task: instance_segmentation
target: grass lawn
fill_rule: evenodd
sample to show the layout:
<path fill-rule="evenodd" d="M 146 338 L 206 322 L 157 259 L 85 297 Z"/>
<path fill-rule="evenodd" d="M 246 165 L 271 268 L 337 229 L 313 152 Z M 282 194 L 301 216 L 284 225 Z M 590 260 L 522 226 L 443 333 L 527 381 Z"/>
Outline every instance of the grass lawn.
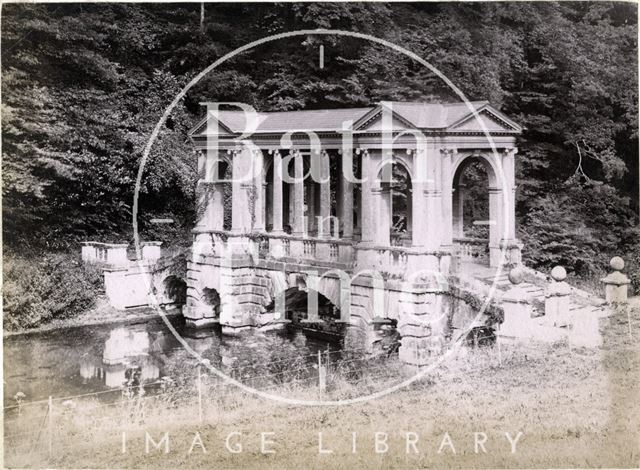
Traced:
<path fill-rule="evenodd" d="M 250 469 L 317 468 L 539 468 L 596 467 L 637 468 L 640 463 L 640 345 L 640 309 L 622 309 L 603 321 L 604 343 L 600 350 L 571 349 L 564 343 L 496 347 L 458 355 L 417 384 L 373 401 L 349 406 L 315 407 L 286 405 L 248 395 L 231 386 L 209 389 L 203 398 L 205 416 L 200 424 L 194 394 L 174 402 L 157 401 L 146 409 L 143 424 L 127 428 L 126 453 L 122 452 L 122 428 L 118 422 L 121 408 L 80 404 L 65 417 L 56 418 L 52 458 L 46 456 L 46 449 L 18 457 L 5 451 L 5 466 L 41 466 L 73 468 L 244 468 Z M 169 436 L 169 453 L 152 448 L 145 453 L 145 432 L 158 442 L 166 431 Z M 335 397 L 360 393 L 361 388 L 339 383 L 326 393 Z M 312 389 L 280 390 L 300 398 L 318 398 L 320 393 Z M 224 443 L 231 432 L 229 447 L 242 452 L 230 453 Z M 521 433 L 514 452 L 506 434 L 513 440 Z M 197 442 L 189 454 L 197 432 L 207 452 Z M 322 435 L 323 454 L 319 451 L 318 432 Z M 264 449 L 275 453 L 261 453 L 261 439 L 265 439 Z M 357 433 L 354 453 L 352 433 Z"/>

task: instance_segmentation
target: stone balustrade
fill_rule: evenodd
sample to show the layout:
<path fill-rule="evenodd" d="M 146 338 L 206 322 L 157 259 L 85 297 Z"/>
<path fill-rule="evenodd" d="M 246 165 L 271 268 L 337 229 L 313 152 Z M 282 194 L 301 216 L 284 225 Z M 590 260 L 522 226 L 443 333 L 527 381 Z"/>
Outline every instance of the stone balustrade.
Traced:
<path fill-rule="evenodd" d="M 483 264 L 487 264 L 489 261 L 489 239 L 476 238 L 462 237 L 460 238 L 454 238 L 453 241 L 457 247 L 460 260 L 464 262 L 473 262 Z"/>
<path fill-rule="evenodd" d="M 105 243 L 89 241 L 82 243 L 81 255 L 83 262 L 104 264 L 114 268 L 119 268 L 128 266 L 131 262 L 128 258 L 127 252 L 129 245 L 125 244 Z M 141 260 L 147 264 L 152 264 L 157 262 L 161 257 L 161 248 L 162 242 L 156 241 L 150 241 L 146 242 L 141 242 Z"/>
<path fill-rule="evenodd" d="M 83 242 L 82 247 L 81 254 L 83 262 L 92 263 L 100 263 L 115 266 L 126 266 L 128 262 L 127 252 L 128 244 L 115 244 L 95 242 L 89 241 L 91 242 Z"/>

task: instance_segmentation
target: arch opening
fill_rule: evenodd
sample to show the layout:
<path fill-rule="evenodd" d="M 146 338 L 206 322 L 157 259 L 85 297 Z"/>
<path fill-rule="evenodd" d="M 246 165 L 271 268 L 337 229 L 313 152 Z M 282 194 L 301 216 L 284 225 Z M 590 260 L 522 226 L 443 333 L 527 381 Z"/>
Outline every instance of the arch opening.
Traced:
<path fill-rule="evenodd" d="M 490 163 L 486 159 L 481 157 L 471 156 L 462 161 L 455 173 L 452 184 L 452 227 L 453 241 L 460 249 L 461 261 L 487 265 L 490 261 L 490 245 L 500 238 L 496 209 L 500 209 L 491 199 L 498 196 L 497 192 L 495 175 Z"/>
<path fill-rule="evenodd" d="M 378 174 L 377 180 L 381 197 L 382 212 L 388 216 L 388 227 L 386 223 L 377 228 L 382 231 L 389 231 L 389 244 L 393 246 L 412 246 L 412 219 L 413 215 L 412 200 L 412 185 L 410 172 L 406 166 L 397 160 L 383 164 Z M 379 237 L 382 242 L 386 241 L 386 232 Z"/>
<path fill-rule="evenodd" d="M 166 303 L 172 303 L 178 305 L 183 305 L 186 303 L 187 291 L 187 286 L 185 281 L 181 278 L 175 275 L 171 275 L 163 280 L 164 297 L 168 302 Z"/>
<path fill-rule="evenodd" d="M 220 314 L 220 310 L 221 300 L 220 295 L 216 289 L 210 288 L 203 288 L 201 296 L 203 303 L 212 309 L 215 318 L 219 318 Z"/>
<path fill-rule="evenodd" d="M 284 295 L 284 301 L 285 319 L 289 321 L 286 329 L 291 332 L 301 332 L 307 337 L 333 343 L 338 343 L 342 341 L 346 330 L 346 325 L 340 322 L 340 309 L 335 305 L 325 296 L 319 292 L 304 288 L 303 286 L 295 286 L 286 290 L 280 295 Z M 316 295 L 318 300 L 318 313 L 319 321 L 309 321 L 309 291 Z M 275 308 L 275 300 L 270 304 L 265 309 L 272 312 Z"/>

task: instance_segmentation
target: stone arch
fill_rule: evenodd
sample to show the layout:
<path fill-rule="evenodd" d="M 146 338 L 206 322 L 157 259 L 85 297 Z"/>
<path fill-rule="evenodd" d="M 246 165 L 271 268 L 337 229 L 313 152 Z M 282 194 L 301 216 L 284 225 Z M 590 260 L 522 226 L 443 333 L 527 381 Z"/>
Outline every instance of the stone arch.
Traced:
<path fill-rule="evenodd" d="M 341 313 L 339 307 L 330 299 L 321 292 L 305 286 L 303 282 L 298 282 L 278 294 L 283 298 L 283 319 L 288 320 L 287 329 L 302 332 L 304 335 L 331 342 L 343 342 L 347 329 L 347 325 L 341 321 Z M 314 297 L 317 301 L 317 311 L 313 314 L 309 308 Z M 273 301 L 266 309 L 275 311 L 275 305 Z"/>
<path fill-rule="evenodd" d="M 446 182 L 454 188 L 460 177 L 468 166 L 474 162 L 478 162 L 483 165 L 489 179 L 489 188 L 499 188 L 499 175 L 500 173 L 493 158 L 485 153 L 471 153 L 473 154 L 461 155 L 454 161 L 452 166 L 451 181 Z"/>
<path fill-rule="evenodd" d="M 412 246 L 412 228 L 413 207 L 412 194 L 413 189 L 411 165 L 405 160 L 394 156 L 391 160 L 384 160 L 378 165 L 374 187 L 374 192 L 378 194 L 379 211 L 381 216 L 381 221 L 376 239 L 381 245 Z"/>
<path fill-rule="evenodd" d="M 164 303 L 170 303 L 179 305 L 183 305 L 186 303 L 187 295 L 187 284 L 181 277 L 174 275 L 168 275 L 162 280 L 161 284 L 163 291 L 163 297 Z"/>
<path fill-rule="evenodd" d="M 314 282 L 310 281 L 308 273 L 290 273 L 288 276 L 281 272 L 269 272 L 266 290 L 266 294 L 264 298 L 263 310 L 268 311 L 277 307 L 278 302 L 282 302 L 284 293 L 294 288 L 301 290 L 308 290 L 313 283 L 313 290 L 325 298 L 338 308 L 341 304 L 341 288 L 340 279 L 333 277 L 326 277 L 317 275 Z"/>
<path fill-rule="evenodd" d="M 475 263 L 495 265 L 499 263 L 500 241 L 504 230 L 503 223 L 503 192 L 500 179 L 500 163 L 489 155 L 477 152 L 472 154 L 462 155 L 454 162 L 450 184 L 452 189 L 452 217 L 451 221 L 454 243 L 459 246 L 461 260 Z M 473 229 L 468 225 L 465 233 L 465 206 L 469 201 L 468 189 L 464 173 L 474 166 L 479 170 L 483 171 L 486 187 L 482 186 L 479 197 L 486 197 L 486 212 L 482 210 L 480 219 L 473 221 Z M 488 227 L 484 234 L 481 227 Z M 473 200 L 477 202 L 477 197 Z"/>

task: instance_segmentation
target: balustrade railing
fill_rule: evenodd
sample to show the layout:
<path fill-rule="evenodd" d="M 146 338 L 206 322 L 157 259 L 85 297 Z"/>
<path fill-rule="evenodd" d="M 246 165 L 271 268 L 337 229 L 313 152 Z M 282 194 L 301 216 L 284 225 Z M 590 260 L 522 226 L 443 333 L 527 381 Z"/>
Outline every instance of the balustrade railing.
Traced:
<path fill-rule="evenodd" d="M 472 262 L 484 264 L 489 263 L 489 240 L 480 238 L 454 238 L 454 243 L 458 248 L 458 255 L 461 261 Z"/>
<path fill-rule="evenodd" d="M 289 256 L 291 251 L 290 248 L 290 239 L 286 238 L 282 238 L 281 241 L 285 256 Z"/>
<path fill-rule="evenodd" d="M 333 260 L 338 260 L 339 256 L 339 245 L 335 243 L 331 243 L 329 246 L 329 251 L 330 259 Z"/>
<path fill-rule="evenodd" d="M 303 253 L 305 256 L 314 257 L 316 256 L 316 241 L 314 240 L 303 240 Z"/>
<path fill-rule="evenodd" d="M 407 247 L 411 246 L 411 242 L 412 238 L 411 233 L 405 232 L 392 232 L 390 236 L 390 242 L 391 246 L 398 247 Z"/>

